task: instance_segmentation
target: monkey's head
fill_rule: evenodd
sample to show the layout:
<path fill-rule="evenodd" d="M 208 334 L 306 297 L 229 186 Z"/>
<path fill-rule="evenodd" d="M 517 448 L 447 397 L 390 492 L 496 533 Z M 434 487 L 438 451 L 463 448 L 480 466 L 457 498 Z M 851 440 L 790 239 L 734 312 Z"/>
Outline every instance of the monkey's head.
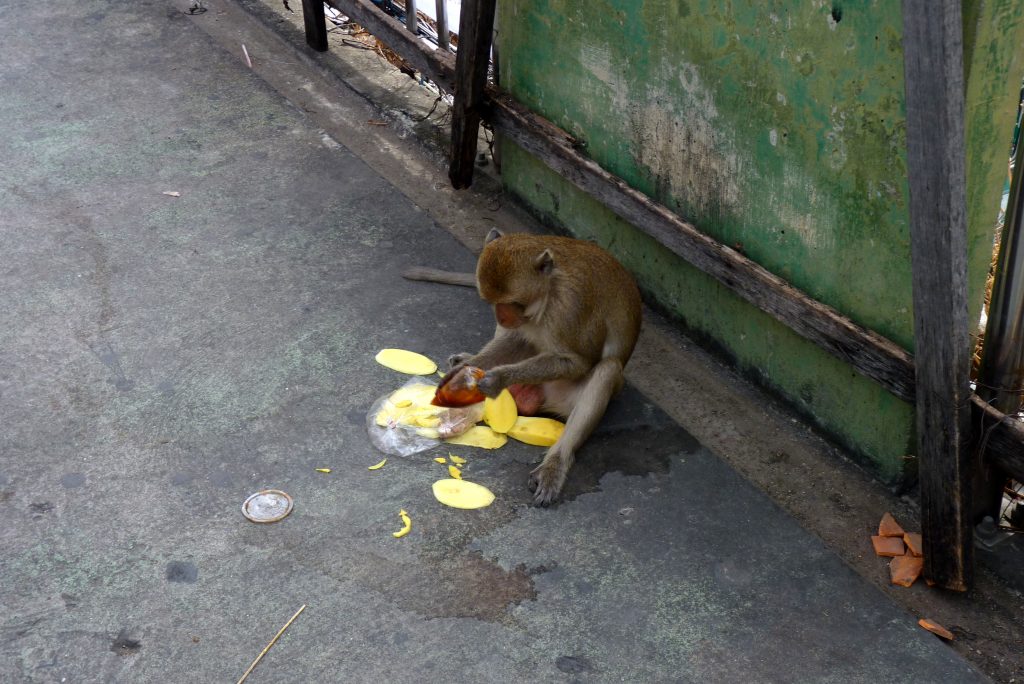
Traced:
<path fill-rule="evenodd" d="M 506 328 L 517 328 L 538 316 L 542 311 L 551 287 L 551 279 L 554 268 L 554 257 L 550 249 L 541 244 L 537 236 L 522 234 L 505 235 L 492 228 L 485 241 L 485 246 L 477 263 L 477 280 L 479 293 L 482 298 L 493 305 L 498 324 Z"/>

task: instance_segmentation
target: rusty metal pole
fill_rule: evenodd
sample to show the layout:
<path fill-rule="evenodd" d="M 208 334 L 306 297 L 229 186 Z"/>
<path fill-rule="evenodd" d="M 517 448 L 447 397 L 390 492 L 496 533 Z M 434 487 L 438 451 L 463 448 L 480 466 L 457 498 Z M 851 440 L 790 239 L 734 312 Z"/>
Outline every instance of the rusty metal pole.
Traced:
<path fill-rule="evenodd" d="M 1024 228 L 1024 147 L 1019 139 L 1015 147 L 1013 170 L 990 301 L 976 391 L 979 397 L 1013 420 L 1020 409 L 1024 392 L 1024 244 Z M 974 523 L 989 517 L 999 520 L 1006 474 L 981 462 L 974 490 Z M 986 425 L 980 425 L 979 437 L 984 440 Z"/>
<path fill-rule="evenodd" d="M 1017 143 L 1013 172 L 991 296 L 978 379 L 977 394 L 999 411 L 1013 416 L 1019 411 L 1024 393 L 1024 243 L 1024 229 L 1021 224 L 1024 220 L 1024 145 Z"/>

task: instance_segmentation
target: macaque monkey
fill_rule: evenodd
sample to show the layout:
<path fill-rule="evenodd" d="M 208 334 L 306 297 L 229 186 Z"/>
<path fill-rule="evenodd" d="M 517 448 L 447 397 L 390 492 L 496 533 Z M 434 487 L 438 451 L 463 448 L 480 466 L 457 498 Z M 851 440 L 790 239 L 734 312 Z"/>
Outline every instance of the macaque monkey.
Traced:
<path fill-rule="evenodd" d="M 558 498 L 577 451 L 602 418 L 610 398 L 624 385 L 623 370 L 636 344 L 641 324 L 641 299 L 634 279 L 611 254 L 590 242 L 562 237 L 522 234 L 506 234 L 493 230 L 488 235 L 474 275 L 414 267 L 403 274 L 405 278 L 476 287 L 481 297 L 493 306 L 497 327 L 493 338 L 477 354 L 461 353 L 448 358 L 452 373 L 465 365 L 478 366 L 487 372 L 477 385 L 486 396 L 495 397 L 506 387 L 514 394 L 521 416 L 541 412 L 566 419 L 565 432 L 529 477 L 535 504 L 546 505 Z"/>

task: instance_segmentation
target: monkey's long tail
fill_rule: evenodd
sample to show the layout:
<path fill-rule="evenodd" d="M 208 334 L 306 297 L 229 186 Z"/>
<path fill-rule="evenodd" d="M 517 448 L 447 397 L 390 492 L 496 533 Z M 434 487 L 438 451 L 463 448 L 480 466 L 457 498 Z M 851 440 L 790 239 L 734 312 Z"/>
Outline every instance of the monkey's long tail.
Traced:
<path fill-rule="evenodd" d="M 411 267 L 403 272 L 402 276 L 407 279 L 414 280 L 469 287 L 476 287 L 476 276 L 472 273 L 463 273 L 447 271 L 426 267 Z"/>

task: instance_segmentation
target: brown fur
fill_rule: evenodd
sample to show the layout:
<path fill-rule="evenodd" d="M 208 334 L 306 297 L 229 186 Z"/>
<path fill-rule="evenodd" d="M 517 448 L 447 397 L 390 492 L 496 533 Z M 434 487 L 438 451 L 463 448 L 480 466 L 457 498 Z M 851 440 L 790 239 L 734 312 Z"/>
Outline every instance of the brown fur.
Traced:
<path fill-rule="evenodd" d="M 476 354 L 459 354 L 448 359 L 453 369 L 469 363 L 487 370 L 479 388 L 490 397 L 512 384 L 538 384 L 544 386 L 543 412 L 567 418 L 563 436 L 550 448 L 540 466 L 530 474 L 536 504 L 545 505 L 557 498 L 578 450 L 600 420 L 611 396 L 623 386 L 622 371 L 635 346 L 641 323 L 641 301 L 634 279 L 611 254 L 589 242 L 562 237 L 521 234 L 503 235 L 492 230 L 477 265 L 476 280 L 480 296 L 494 306 L 498 323 L 493 339 Z"/>

